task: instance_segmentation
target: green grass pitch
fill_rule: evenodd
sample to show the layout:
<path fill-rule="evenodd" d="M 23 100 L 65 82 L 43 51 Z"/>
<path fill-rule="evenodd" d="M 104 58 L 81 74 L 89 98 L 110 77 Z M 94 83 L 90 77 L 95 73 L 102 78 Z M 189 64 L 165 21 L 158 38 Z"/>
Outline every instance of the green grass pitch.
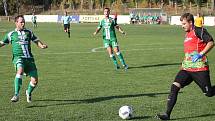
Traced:
<path fill-rule="evenodd" d="M 185 34 L 180 26 L 158 25 L 121 25 L 128 35 L 124 36 L 117 32 L 120 48 L 126 61 L 130 68 L 125 72 L 122 68 L 116 71 L 103 46 L 101 37 L 101 33 L 94 37 L 92 34 L 95 30 L 98 24 L 71 24 L 71 38 L 67 37 L 66 33 L 64 33 L 61 24 L 51 23 L 38 23 L 38 28 L 34 29 L 30 23 L 27 23 L 27 28 L 31 28 L 34 32 L 44 43 L 48 44 L 49 48 L 44 50 L 38 48 L 32 43 L 32 49 L 36 62 L 39 74 L 39 82 L 38 86 L 33 93 L 33 100 L 31 104 L 26 103 L 25 90 L 29 81 L 28 77 L 23 77 L 23 84 L 20 93 L 20 101 L 16 103 L 11 103 L 10 99 L 13 95 L 13 81 L 15 74 L 14 68 L 11 61 L 11 45 L 0 48 L 0 120 L 3 121 L 93 121 L 122 121 L 118 115 L 118 109 L 124 105 L 129 105 L 133 107 L 134 111 L 134 117 L 131 121 L 157 121 L 154 117 L 156 113 L 164 112 L 166 105 L 166 99 L 168 95 L 170 86 L 176 74 L 179 70 L 180 64 L 183 58 L 183 42 Z M 171 118 L 176 121 L 213 121 L 215 118 L 215 97 L 207 98 L 196 84 L 192 84 L 181 90 L 175 107 L 172 114 Z M 213 49 L 209 54 L 209 58 L 212 84 L 215 84 L 215 52 Z M 2 39 L 5 31 L 9 31 L 14 29 L 14 23 L 0 22 L 0 38 Z M 211 34 L 215 39 L 215 31 L 214 27 L 206 27 Z"/>

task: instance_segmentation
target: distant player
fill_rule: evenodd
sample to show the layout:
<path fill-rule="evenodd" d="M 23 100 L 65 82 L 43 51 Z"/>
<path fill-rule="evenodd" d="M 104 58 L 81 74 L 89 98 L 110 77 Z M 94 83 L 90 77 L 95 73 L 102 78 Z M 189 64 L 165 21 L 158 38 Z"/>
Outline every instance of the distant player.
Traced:
<path fill-rule="evenodd" d="M 121 28 L 115 21 L 114 19 L 109 17 L 110 13 L 110 9 L 109 8 L 105 8 L 104 10 L 104 14 L 105 18 L 101 20 L 96 30 L 93 34 L 95 35 L 102 29 L 103 36 L 102 34 L 104 46 L 106 48 L 109 55 L 111 59 L 112 59 L 116 69 L 119 69 L 120 67 L 117 62 L 115 55 L 114 56 L 113 51 L 115 52 L 119 59 L 121 63 L 124 68 L 124 69 L 128 69 L 128 67 L 125 62 L 122 54 L 119 49 L 119 48 L 115 31 L 115 28 L 119 30 L 122 34 L 126 34 L 125 33 Z"/>
<path fill-rule="evenodd" d="M 201 27 L 199 28 L 203 27 L 204 23 L 204 19 L 203 18 L 200 14 L 201 13 L 198 13 L 196 18 L 195 19 L 195 26 L 197 27 Z"/>
<path fill-rule="evenodd" d="M 171 113 L 176 103 L 178 94 L 180 89 L 186 86 L 187 86 L 194 81 L 201 89 L 203 93 L 204 94 L 208 97 L 211 97 L 215 95 L 215 86 L 211 86 L 208 61 L 206 54 L 212 49 L 214 45 L 214 41 L 212 37 L 207 31 L 205 28 L 202 32 L 202 29 L 194 26 L 194 19 L 193 15 L 189 13 L 186 13 L 182 15 L 180 19 L 182 24 L 182 27 L 186 33 L 185 39 L 184 42 L 184 49 L 185 55 L 184 60 L 183 60 L 181 69 L 176 76 L 174 81 L 172 85 L 171 86 L 170 93 L 167 100 L 167 105 L 166 112 L 163 114 L 158 114 L 157 117 L 162 120 L 169 120 L 170 118 Z"/>
<path fill-rule="evenodd" d="M 19 99 L 19 93 L 22 83 L 22 79 L 23 73 L 24 73 L 30 76 L 30 82 L 26 91 L 27 102 L 30 103 L 31 101 L 31 96 L 32 92 L 38 83 L 38 77 L 37 70 L 33 56 L 31 52 L 31 42 L 35 43 L 37 46 L 43 49 L 47 48 L 47 45 L 43 44 L 33 33 L 31 30 L 25 28 L 25 21 L 23 16 L 22 15 L 18 15 L 20 16 L 15 17 L 15 21 L 16 29 L 6 34 L 2 41 L 0 41 L 0 47 L 10 44 L 12 45 L 12 55 L 13 55 L 12 59 L 14 66 L 16 70 L 16 75 L 14 81 L 15 90 L 15 94 L 11 99 L 12 102 L 17 102 Z"/>
<path fill-rule="evenodd" d="M 32 23 L 34 28 L 37 27 L 37 18 L 35 14 L 33 12 L 32 16 L 31 21 L 32 19 Z"/>
<path fill-rule="evenodd" d="M 117 12 L 115 12 L 114 17 L 115 22 L 117 23 L 117 19 L 118 15 Z"/>
<path fill-rule="evenodd" d="M 64 28 L 64 32 L 68 33 L 68 37 L 70 38 L 70 21 L 72 20 L 70 16 L 69 17 L 66 11 L 65 11 L 64 15 L 61 20 L 62 20 L 62 21 Z"/>

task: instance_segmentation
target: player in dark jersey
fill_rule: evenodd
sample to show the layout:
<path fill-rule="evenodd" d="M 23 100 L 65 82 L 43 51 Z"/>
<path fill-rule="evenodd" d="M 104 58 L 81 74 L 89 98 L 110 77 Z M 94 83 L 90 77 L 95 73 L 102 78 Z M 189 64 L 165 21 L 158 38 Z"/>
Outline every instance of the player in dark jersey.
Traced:
<path fill-rule="evenodd" d="M 210 77 L 209 72 L 209 68 L 207 56 L 206 56 L 208 52 L 212 49 L 214 45 L 214 41 L 212 37 L 207 31 L 206 29 L 202 29 L 194 26 L 194 19 L 193 15 L 189 13 L 186 13 L 182 15 L 180 19 L 182 24 L 182 27 L 186 33 L 186 34 L 184 42 L 184 49 L 185 55 L 184 59 L 182 63 L 181 69 L 176 76 L 170 90 L 171 90 L 167 100 L 167 108 L 165 113 L 163 114 L 158 114 L 156 115 L 158 119 L 165 120 L 169 120 L 170 118 L 171 113 L 177 100 L 177 96 L 180 89 L 188 85 L 193 81 L 200 87 L 202 91 L 206 96 L 211 97 L 215 95 L 215 87 L 211 85 Z"/>
<path fill-rule="evenodd" d="M 26 91 L 27 102 L 30 103 L 31 101 L 31 96 L 32 92 L 36 86 L 38 82 L 38 77 L 36 65 L 32 54 L 31 51 L 31 42 L 35 43 L 37 46 L 43 49 L 45 49 L 48 47 L 47 45 L 42 43 L 33 33 L 31 30 L 25 28 L 25 21 L 23 16 L 21 15 L 17 15 L 19 16 L 15 17 L 15 22 L 16 28 L 15 30 L 8 33 L 5 36 L 0 43 L 0 47 L 10 44 L 12 45 L 12 56 L 13 54 L 12 60 L 14 64 L 14 66 L 16 70 L 16 75 L 14 81 L 15 93 L 13 97 L 11 99 L 12 102 L 16 102 L 19 101 L 19 93 L 22 83 L 22 79 L 23 73 L 24 73 L 30 76 L 30 82 Z"/>

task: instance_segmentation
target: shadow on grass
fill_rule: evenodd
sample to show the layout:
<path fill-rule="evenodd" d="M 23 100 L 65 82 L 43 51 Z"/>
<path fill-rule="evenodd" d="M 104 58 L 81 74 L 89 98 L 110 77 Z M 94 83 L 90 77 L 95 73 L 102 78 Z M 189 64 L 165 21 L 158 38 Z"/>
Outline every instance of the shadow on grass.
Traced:
<path fill-rule="evenodd" d="M 40 102 L 38 101 L 45 102 L 60 102 L 62 103 L 53 104 L 39 105 L 35 105 L 29 106 L 26 108 L 42 107 L 54 106 L 61 105 L 77 104 L 79 104 L 86 103 L 84 104 L 91 103 L 95 103 L 109 100 L 123 98 L 141 97 L 144 96 L 152 97 L 156 97 L 157 95 L 161 95 L 170 94 L 166 92 L 163 93 L 148 93 L 142 94 L 126 95 L 122 95 L 112 96 L 100 97 L 85 99 L 81 99 L 75 100 L 77 99 L 72 100 L 64 99 L 51 99 L 37 100 L 33 100 L 36 102 Z"/>
<path fill-rule="evenodd" d="M 158 64 L 150 65 L 136 66 L 131 67 L 133 66 L 129 66 L 129 69 L 142 68 L 146 68 L 157 67 L 170 66 L 177 65 L 181 65 L 181 63 L 171 63 L 167 64 Z"/>
<path fill-rule="evenodd" d="M 183 120 L 183 121 L 187 119 L 197 118 L 204 117 L 210 117 L 215 116 L 215 114 L 201 114 L 203 115 L 193 116 L 185 117 L 172 119 L 170 120 Z"/>
<path fill-rule="evenodd" d="M 135 117 L 132 117 L 131 120 L 139 120 L 152 118 L 152 116 L 139 116 Z"/>

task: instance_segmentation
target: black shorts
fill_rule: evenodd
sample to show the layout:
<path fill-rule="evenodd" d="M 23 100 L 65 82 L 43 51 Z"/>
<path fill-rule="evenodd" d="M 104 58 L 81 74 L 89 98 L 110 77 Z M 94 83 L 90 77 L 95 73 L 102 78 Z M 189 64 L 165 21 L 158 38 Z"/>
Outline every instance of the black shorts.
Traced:
<path fill-rule="evenodd" d="M 180 70 L 182 71 L 179 71 L 175 78 L 175 82 L 177 82 L 181 85 L 181 89 L 182 88 L 188 85 L 193 81 L 200 87 L 204 94 L 205 93 L 206 93 L 211 90 L 211 85 L 209 71 L 203 71 L 193 72 L 189 72 L 184 70 Z"/>
<path fill-rule="evenodd" d="M 70 24 L 64 24 L 64 30 L 70 29 Z"/>

